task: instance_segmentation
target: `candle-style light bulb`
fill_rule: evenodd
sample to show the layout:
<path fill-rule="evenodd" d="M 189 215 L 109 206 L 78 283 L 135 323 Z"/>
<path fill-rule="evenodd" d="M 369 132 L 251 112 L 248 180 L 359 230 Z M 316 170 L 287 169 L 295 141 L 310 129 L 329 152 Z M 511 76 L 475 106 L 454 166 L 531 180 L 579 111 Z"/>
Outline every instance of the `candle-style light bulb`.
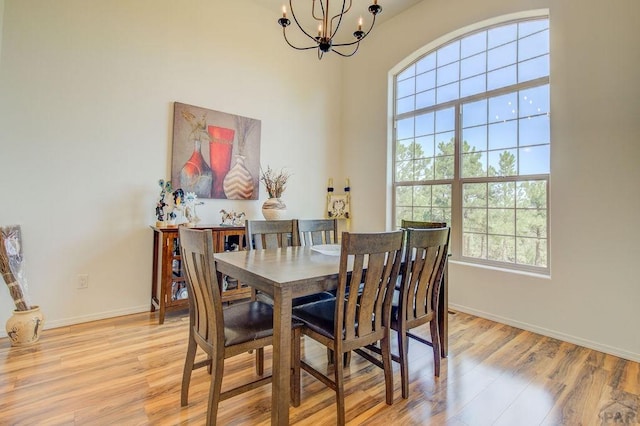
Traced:
<path fill-rule="evenodd" d="M 320 23 L 318 26 L 318 37 L 320 37 L 322 32 L 322 26 Z"/>
<path fill-rule="evenodd" d="M 286 18 L 286 7 L 284 4 L 282 7 L 282 15 L 283 13 L 282 17 L 285 18 Z"/>
<path fill-rule="evenodd" d="M 358 23 L 358 30 L 361 31 L 362 29 L 363 19 L 364 18 L 360 17 Z"/>

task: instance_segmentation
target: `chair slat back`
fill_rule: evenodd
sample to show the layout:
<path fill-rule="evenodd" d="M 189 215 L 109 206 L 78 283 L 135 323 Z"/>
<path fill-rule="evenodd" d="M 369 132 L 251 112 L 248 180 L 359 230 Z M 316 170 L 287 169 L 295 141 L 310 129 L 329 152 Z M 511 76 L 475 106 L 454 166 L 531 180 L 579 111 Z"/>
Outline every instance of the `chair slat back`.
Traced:
<path fill-rule="evenodd" d="M 412 228 L 417 229 L 426 229 L 439 228 L 443 228 L 447 227 L 447 222 L 428 222 L 422 221 L 404 220 L 404 218 L 401 222 L 401 228 L 404 229 Z"/>
<path fill-rule="evenodd" d="M 247 220 L 245 223 L 245 228 L 247 240 L 247 249 L 254 250 L 273 248 L 280 248 L 290 246 L 300 246 L 296 220 Z"/>
<path fill-rule="evenodd" d="M 299 238 L 301 246 L 309 246 L 321 244 L 338 244 L 338 236 L 337 219 L 301 219 L 296 222 L 298 222 Z"/>
<path fill-rule="evenodd" d="M 409 322 L 433 315 L 438 308 L 440 288 L 445 268 L 450 234 L 450 228 L 416 229 L 408 228 L 407 233 L 401 284 L 400 289 L 401 301 L 399 314 Z"/>
<path fill-rule="evenodd" d="M 387 313 L 390 308 L 394 286 L 397 279 L 401 262 L 403 231 L 393 231 L 380 233 L 358 234 L 344 232 L 342 236 L 339 281 L 336 300 L 345 300 L 345 303 L 336 303 L 336 322 L 335 336 L 343 336 L 343 340 L 371 340 L 372 336 L 377 336 L 380 340 L 384 334 L 384 328 L 389 326 L 389 317 Z M 348 273 L 349 261 L 353 261 L 352 273 Z M 349 284 L 351 288 L 347 294 Z"/>
<path fill-rule="evenodd" d="M 213 235 L 211 230 L 199 230 L 180 227 L 179 232 L 183 271 L 185 275 L 188 289 L 190 324 L 194 337 L 202 347 L 217 347 L 222 348 L 224 344 L 224 328 L 220 290 L 217 279 L 213 254 L 214 252 Z"/>

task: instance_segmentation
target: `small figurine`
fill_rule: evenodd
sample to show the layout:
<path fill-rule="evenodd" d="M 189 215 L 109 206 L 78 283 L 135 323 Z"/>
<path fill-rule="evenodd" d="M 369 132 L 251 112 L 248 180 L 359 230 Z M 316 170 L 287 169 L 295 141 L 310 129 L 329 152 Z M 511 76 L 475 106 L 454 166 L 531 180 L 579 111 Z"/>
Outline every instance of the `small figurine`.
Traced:
<path fill-rule="evenodd" d="M 232 210 L 228 212 L 226 210 L 222 209 L 220 212 L 222 216 L 221 219 L 221 225 L 230 226 L 240 226 L 244 225 L 243 220 L 245 216 L 245 212 L 237 213 Z"/>

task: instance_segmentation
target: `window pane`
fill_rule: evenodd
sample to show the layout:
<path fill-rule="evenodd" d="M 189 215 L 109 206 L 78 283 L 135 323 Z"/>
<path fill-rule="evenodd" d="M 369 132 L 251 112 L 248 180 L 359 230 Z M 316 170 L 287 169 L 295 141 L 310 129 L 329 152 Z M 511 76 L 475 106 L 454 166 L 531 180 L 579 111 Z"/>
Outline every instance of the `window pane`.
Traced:
<path fill-rule="evenodd" d="M 493 28 L 488 31 L 488 48 L 492 48 L 512 41 L 516 40 L 517 36 L 517 24 L 511 24 Z"/>
<path fill-rule="evenodd" d="M 414 162 L 414 180 L 418 181 L 425 180 L 433 180 L 433 171 L 432 162 L 433 164 L 432 158 L 417 158 Z"/>
<path fill-rule="evenodd" d="M 418 75 L 416 79 L 416 87 L 415 92 L 421 92 L 426 90 L 435 88 L 435 81 L 436 71 L 431 71 Z"/>
<path fill-rule="evenodd" d="M 502 122 L 506 120 L 510 120 L 517 117 L 517 103 L 518 101 L 516 92 L 494 97 L 489 99 L 489 122 Z"/>
<path fill-rule="evenodd" d="M 442 103 L 450 101 L 459 98 L 459 82 L 454 83 L 439 87 L 436 89 L 437 93 L 437 102 Z"/>
<path fill-rule="evenodd" d="M 413 201 L 412 192 L 412 187 L 401 186 L 396 188 L 396 206 L 411 206 Z"/>
<path fill-rule="evenodd" d="M 489 127 L 489 150 L 517 147 L 517 123 L 516 119 L 511 121 L 503 122 L 491 124 Z"/>
<path fill-rule="evenodd" d="M 396 106 L 397 114 L 400 114 L 411 111 L 415 109 L 414 105 L 415 97 L 413 96 L 409 96 L 409 97 L 401 99 L 398 100 Z"/>
<path fill-rule="evenodd" d="M 432 185 L 432 191 L 433 207 L 451 207 L 451 185 Z"/>
<path fill-rule="evenodd" d="M 462 154 L 462 178 L 479 177 L 487 177 L 487 152 L 472 152 L 468 153 Z"/>
<path fill-rule="evenodd" d="M 435 157 L 435 179 L 449 179 L 453 178 L 454 174 L 454 156 L 442 156 L 440 157 Z"/>
<path fill-rule="evenodd" d="M 542 174 L 548 174 L 550 170 L 549 158 L 550 156 L 550 150 L 549 145 L 537 146 L 527 147 L 519 149 L 519 175 Z"/>
<path fill-rule="evenodd" d="M 515 263 L 515 237 L 498 236 L 494 235 L 488 235 L 488 259 L 497 261 Z"/>
<path fill-rule="evenodd" d="M 462 127 L 469 127 L 473 126 L 487 123 L 487 100 L 481 100 L 471 103 L 463 104 L 462 109 Z"/>
<path fill-rule="evenodd" d="M 518 40 L 518 61 L 521 61 L 549 53 L 549 30 L 537 33 Z"/>
<path fill-rule="evenodd" d="M 463 152 L 486 151 L 487 149 L 487 126 L 478 126 L 476 127 L 466 128 L 462 130 Z"/>
<path fill-rule="evenodd" d="M 414 204 L 420 206 L 431 206 L 432 191 L 430 190 L 432 189 L 431 185 L 420 185 L 413 187 L 414 195 Z"/>
<path fill-rule="evenodd" d="M 463 207 L 480 207 L 487 208 L 487 183 L 474 183 L 472 184 L 463 184 Z"/>
<path fill-rule="evenodd" d="M 513 65 L 493 71 L 492 71 L 487 74 L 487 89 L 491 90 L 515 84 L 517 80 L 516 77 L 516 65 Z"/>
<path fill-rule="evenodd" d="M 412 138 L 414 135 L 414 118 L 410 117 L 402 120 L 398 120 L 396 126 L 396 139 L 403 139 Z"/>
<path fill-rule="evenodd" d="M 454 132 L 444 132 L 446 133 L 436 134 L 435 139 L 436 137 L 436 155 L 454 155 L 454 139 L 455 135 Z"/>
<path fill-rule="evenodd" d="M 436 54 L 437 58 L 437 66 L 442 66 L 459 60 L 459 56 L 460 42 L 456 41 L 437 50 Z"/>
<path fill-rule="evenodd" d="M 438 110 L 436 113 L 436 123 L 435 130 L 439 133 L 447 131 L 451 131 L 455 129 L 455 119 L 454 108 L 448 108 L 446 109 Z"/>
<path fill-rule="evenodd" d="M 429 157 L 434 157 L 434 135 L 429 135 L 427 136 L 423 136 L 416 138 L 416 143 L 417 143 L 415 156 L 418 158 Z"/>
<path fill-rule="evenodd" d="M 463 80 L 460 83 L 460 97 L 465 97 L 484 92 L 486 91 L 486 74 L 481 75 Z"/>
<path fill-rule="evenodd" d="M 486 56 L 484 52 L 460 61 L 460 78 L 465 78 L 477 75 L 486 72 Z"/>
<path fill-rule="evenodd" d="M 465 232 L 487 232 L 487 209 L 464 209 L 464 228 L 463 228 Z"/>
<path fill-rule="evenodd" d="M 541 31 L 549 28 L 549 24 L 548 19 L 542 19 L 538 20 L 530 20 L 522 22 L 518 24 L 519 30 L 519 36 L 524 37 L 533 33 Z"/>
<path fill-rule="evenodd" d="M 486 259 L 487 255 L 487 238 L 485 234 L 481 234 L 463 233 L 463 256 L 471 257 L 479 259 Z"/>
<path fill-rule="evenodd" d="M 424 108 L 435 105 L 435 89 L 417 94 L 416 99 L 416 109 Z"/>
<path fill-rule="evenodd" d="M 528 210 L 518 209 L 516 212 L 517 221 L 516 236 L 534 237 L 546 237 L 547 233 L 547 218 L 546 209 L 534 209 Z"/>
<path fill-rule="evenodd" d="M 543 113 L 549 113 L 549 85 L 545 85 L 520 91 L 519 96 L 520 101 L 519 106 L 519 117 L 526 117 Z"/>
<path fill-rule="evenodd" d="M 431 70 L 435 69 L 436 65 L 436 53 L 430 53 L 430 54 L 421 59 L 416 63 L 416 67 L 417 73 L 422 73 Z"/>
<path fill-rule="evenodd" d="M 519 120 L 519 146 L 524 146 L 550 143 L 550 121 L 549 116 L 545 115 L 533 117 Z"/>
<path fill-rule="evenodd" d="M 398 73 L 397 80 L 399 81 L 415 76 L 415 64 L 412 64 L 399 74 Z"/>
<path fill-rule="evenodd" d="M 515 208 L 515 191 L 516 187 L 515 182 L 502 182 L 500 183 L 489 183 L 488 192 L 488 206 L 493 208 L 504 207 L 512 209 Z"/>
<path fill-rule="evenodd" d="M 415 135 L 425 135 L 434 133 L 434 113 L 429 113 L 427 114 L 423 114 L 416 117 Z"/>
<path fill-rule="evenodd" d="M 398 82 L 397 89 L 396 98 L 402 98 L 414 94 L 415 90 L 415 78 L 410 78 L 403 81 Z"/>
<path fill-rule="evenodd" d="M 412 146 L 413 139 L 407 139 L 403 140 L 398 140 L 396 144 L 396 158 L 395 156 L 396 161 L 405 160 L 409 160 L 413 158 L 413 144 Z"/>
<path fill-rule="evenodd" d="M 489 164 L 488 175 L 493 177 L 500 176 L 512 176 L 516 175 L 516 150 L 506 150 L 502 151 L 489 151 Z"/>
<path fill-rule="evenodd" d="M 508 65 L 515 64 L 517 61 L 517 46 L 516 42 L 512 42 L 505 45 L 500 46 L 487 52 L 487 70 L 493 70 L 504 67 Z"/>
<path fill-rule="evenodd" d="M 509 235 L 515 235 L 515 211 L 512 209 L 488 209 L 488 234 Z"/>
<path fill-rule="evenodd" d="M 517 183 L 517 193 L 516 204 L 518 208 L 547 208 L 547 190 L 546 181 L 539 180 L 541 181 L 522 181 Z"/>
<path fill-rule="evenodd" d="M 400 161 L 396 162 L 396 167 L 395 180 L 399 182 L 405 182 L 414 180 L 413 164 L 413 160 L 409 160 L 405 161 Z"/>
<path fill-rule="evenodd" d="M 459 74 L 459 62 L 454 63 L 437 68 L 437 85 L 440 86 L 451 83 L 451 82 L 458 81 L 460 77 Z"/>
<path fill-rule="evenodd" d="M 517 255 L 516 262 L 520 264 L 542 267 L 547 267 L 547 239 L 522 238 L 518 238 Z"/>
<path fill-rule="evenodd" d="M 522 62 L 518 66 L 518 81 L 522 82 L 531 80 L 549 75 L 549 56 L 545 55 L 537 58 L 532 59 Z"/>
<path fill-rule="evenodd" d="M 487 35 L 486 31 L 483 31 L 466 37 L 461 40 L 461 57 L 465 58 L 480 52 L 484 52 L 486 49 L 486 41 Z"/>

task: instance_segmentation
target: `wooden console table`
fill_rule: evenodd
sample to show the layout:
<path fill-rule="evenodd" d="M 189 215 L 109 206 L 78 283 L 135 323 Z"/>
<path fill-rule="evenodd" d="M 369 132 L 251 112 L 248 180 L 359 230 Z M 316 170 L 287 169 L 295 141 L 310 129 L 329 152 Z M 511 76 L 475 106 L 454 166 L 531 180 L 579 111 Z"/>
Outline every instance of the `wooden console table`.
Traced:
<path fill-rule="evenodd" d="M 184 309 L 188 308 L 188 299 L 186 283 L 181 268 L 182 264 L 177 226 L 167 227 L 161 227 L 151 226 L 153 233 L 153 262 L 151 296 L 151 312 L 159 311 L 159 324 L 163 324 L 166 312 L 174 310 Z M 235 248 L 232 244 L 237 244 L 237 249 L 245 249 L 245 228 L 215 225 L 198 225 L 195 229 L 212 229 L 215 252 L 229 251 Z M 219 284 L 223 290 L 223 301 L 227 302 L 250 297 L 251 291 L 249 287 L 243 287 L 238 281 L 236 289 L 224 289 L 223 282 L 226 278 L 219 274 Z"/>

